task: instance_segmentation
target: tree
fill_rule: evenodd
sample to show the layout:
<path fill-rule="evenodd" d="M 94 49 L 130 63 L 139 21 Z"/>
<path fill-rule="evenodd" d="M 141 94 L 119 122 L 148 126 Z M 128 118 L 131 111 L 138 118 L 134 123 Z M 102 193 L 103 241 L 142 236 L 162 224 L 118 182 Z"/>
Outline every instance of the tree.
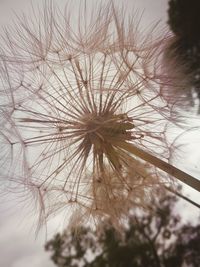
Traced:
<path fill-rule="evenodd" d="M 87 267 L 99 267 L 103 266 L 116 267 L 162 267 L 173 267 L 171 266 L 181 267 L 184 262 L 193 266 L 198 267 L 200 263 L 200 258 L 199 254 L 200 248 L 200 224 L 196 226 L 188 225 L 182 225 L 180 217 L 174 213 L 174 206 L 176 202 L 176 198 L 168 193 L 160 202 L 155 200 L 151 212 L 146 212 L 136 215 L 130 215 L 128 226 L 124 230 L 122 236 L 117 235 L 114 229 L 108 224 L 104 225 L 102 232 L 89 230 L 85 227 L 80 228 L 78 233 L 66 231 L 62 234 L 57 234 L 53 239 L 46 243 L 45 249 L 51 252 L 53 262 L 60 267 L 76 267 L 80 266 Z"/>
<path fill-rule="evenodd" d="M 176 37 L 172 45 L 171 44 L 170 50 L 175 50 L 177 56 L 178 53 L 179 59 L 183 62 L 181 63 L 185 62 L 187 74 L 191 75 L 190 79 L 191 83 L 191 86 L 194 86 L 199 99 L 200 97 L 200 31 L 199 33 L 200 25 L 200 17 L 199 12 L 200 8 L 200 4 L 199 0 L 190 0 L 192 1 L 184 0 L 169 0 L 169 8 L 168 12 L 169 18 L 168 23 L 171 29 Z"/>

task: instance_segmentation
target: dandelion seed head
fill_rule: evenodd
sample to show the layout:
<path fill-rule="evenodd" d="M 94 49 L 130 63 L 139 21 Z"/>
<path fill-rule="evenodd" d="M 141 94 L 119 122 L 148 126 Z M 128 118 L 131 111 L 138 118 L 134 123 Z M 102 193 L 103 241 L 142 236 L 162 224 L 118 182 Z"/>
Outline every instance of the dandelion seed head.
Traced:
<path fill-rule="evenodd" d="M 125 145 L 133 144 L 151 153 L 161 155 L 165 158 L 169 157 L 168 145 L 165 137 L 166 121 L 171 113 L 168 103 L 162 98 L 160 91 L 160 80 L 156 76 L 158 64 L 163 45 L 161 41 L 154 44 L 145 38 L 137 39 L 138 33 L 138 26 L 131 17 L 127 18 L 122 14 L 111 4 L 99 7 L 88 19 L 83 10 L 84 16 L 78 18 L 78 26 L 75 31 L 69 17 L 69 11 L 66 16 L 54 10 L 50 3 L 41 14 L 40 22 L 27 21 L 26 16 L 21 19 L 12 34 L 7 31 L 4 39 L 6 49 L 2 48 L 1 56 L 3 63 L 2 73 L 1 77 L 8 106 L 12 107 L 12 111 L 2 108 L 9 117 L 5 129 L 12 134 L 8 135 L 6 141 L 8 145 L 14 144 L 6 157 L 12 157 L 11 166 L 6 166 L 6 159 L 3 164 L 3 168 L 7 168 L 4 177 L 24 186 L 31 191 L 40 208 L 40 223 L 61 210 L 69 208 L 72 215 L 71 222 L 78 221 L 82 218 L 93 218 L 96 223 L 105 217 L 110 217 L 116 228 L 120 225 L 121 217 L 127 213 L 130 208 L 137 207 L 144 207 L 146 198 L 150 198 L 152 192 L 157 185 L 161 186 L 162 182 L 158 179 L 159 175 L 155 168 L 130 154 Z M 1 136 L 5 135 L 4 129 L 1 129 Z"/>

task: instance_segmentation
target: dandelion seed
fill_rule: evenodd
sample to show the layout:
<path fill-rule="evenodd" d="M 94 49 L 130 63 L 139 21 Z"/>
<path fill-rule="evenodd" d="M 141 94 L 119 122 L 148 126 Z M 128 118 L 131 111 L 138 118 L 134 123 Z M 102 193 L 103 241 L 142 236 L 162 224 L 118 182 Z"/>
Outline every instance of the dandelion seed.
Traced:
<path fill-rule="evenodd" d="M 162 99 L 160 92 L 160 82 L 156 75 L 157 69 L 162 48 L 162 42 L 157 40 L 153 45 L 147 38 L 139 37 L 138 26 L 132 18 L 127 18 L 111 4 L 100 7 L 91 13 L 90 19 L 86 19 L 87 8 L 80 9 L 77 29 L 73 29 L 68 10 L 64 16 L 49 3 L 40 15 L 39 23 L 29 18 L 23 17 L 16 28 L 10 31 L 6 30 L 4 36 L 5 46 L 2 50 L 1 55 L 3 66 L 1 76 L 4 92 L 9 92 L 7 97 L 12 113 L 2 108 L 9 118 L 5 128 L 1 129 L 1 135 L 5 138 L 6 146 L 10 146 L 13 159 L 4 176 L 30 189 L 38 200 L 41 210 L 40 217 L 41 221 L 60 210 L 68 207 L 76 214 L 75 221 L 79 220 L 77 214 L 77 206 L 81 215 L 92 215 L 95 220 L 109 216 L 116 227 L 120 224 L 121 217 L 131 207 L 144 207 L 146 197 L 150 198 L 152 193 L 156 187 L 168 182 L 166 176 L 164 181 L 155 167 L 132 155 L 129 145 L 134 144 L 136 148 L 141 149 L 165 159 L 169 158 L 169 150 L 165 135 L 166 123 L 170 118 L 171 111 L 167 102 Z M 3 132 L 6 128 L 12 134 L 7 135 Z"/>

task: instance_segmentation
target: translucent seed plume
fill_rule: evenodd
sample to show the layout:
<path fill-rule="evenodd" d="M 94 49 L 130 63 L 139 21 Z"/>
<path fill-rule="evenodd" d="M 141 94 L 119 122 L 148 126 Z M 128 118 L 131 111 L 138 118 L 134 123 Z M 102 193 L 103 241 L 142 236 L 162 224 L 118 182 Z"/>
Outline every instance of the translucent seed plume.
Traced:
<path fill-rule="evenodd" d="M 65 16 L 49 4 L 40 13 L 40 22 L 23 17 L 10 32 L 6 28 L 1 54 L 2 63 L 1 74 L 3 89 L 1 93 L 7 104 L 1 107 L 3 113 L 9 117 L 1 131 L 4 146 L 8 147 L 8 153 L 1 155 L 4 159 L 2 166 L 4 170 L 3 177 L 30 190 L 38 201 L 40 209 L 40 222 L 45 221 L 49 216 L 69 207 L 72 214 L 79 208 L 89 217 L 98 218 L 111 217 L 113 224 L 117 226 L 130 207 L 144 207 L 146 196 L 150 200 L 151 193 L 157 185 L 161 186 L 162 182 L 158 178 L 158 173 L 155 168 L 134 156 L 125 148 L 127 144 L 132 144 L 159 157 L 168 158 L 169 154 L 167 142 L 165 138 L 166 122 L 171 119 L 171 111 L 167 102 L 162 99 L 160 92 L 160 80 L 156 75 L 163 46 L 162 41 L 157 40 L 153 44 L 151 39 L 139 35 L 138 24 L 134 20 L 133 16 L 127 18 L 124 14 L 111 4 L 97 8 L 88 15 L 87 6 L 80 8 L 77 27 L 73 28 L 74 23 L 70 19 L 70 11 L 66 11 Z M 5 157 L 11 159 L 8 168 Z M 5 131 L 9 132 L 8 136 Z"/>

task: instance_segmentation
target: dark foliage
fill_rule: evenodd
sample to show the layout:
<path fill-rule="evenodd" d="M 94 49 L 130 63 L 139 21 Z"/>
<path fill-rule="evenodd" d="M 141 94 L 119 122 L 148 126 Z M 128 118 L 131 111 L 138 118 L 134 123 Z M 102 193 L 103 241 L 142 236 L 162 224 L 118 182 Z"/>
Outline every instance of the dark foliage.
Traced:
<path fill-rule="evenodd" d="M 200 18 L 199 14 L 200 8 L 200 1 L 198 0 L 170 0 L 169 3 L 169 8 L 168 12 L 169 16 L 169 24 L 171 28 L 171 29 L 177 36 L 177 37 L 181 38 L 183 42 L 185 42 L 186 45 L 190 46 L 200 41 Z"/>
<path fill-rule="evenodd" d="M 64 232 L 62 235 L 58 234 L 46 244 L 45 249 L 51 252 L 53 262 L 60 267 L 77 267 L 81 266 L 86 267 L 159 267 L 181 267 L 184 262 L 194 267 L 200 267 L 200 225 L 195 226 L 187 225 L 182 225 L 179 217 L 173 213 L 173 209 L 175 202 L 175 198 L 168 194 L 159 203 L 155 201 L 155 204 L 151 211 L 143 214 L 130 216 L 129 225 L 125 230 L 122 238 L 117 235 L 114 229 L 105 224 L 103 232 L 96 231 L 92 231 L 84 227 L 79 230 L 78 234 L 73 232 Z M 87 256 L 89 252 L 94 256 Z"/>
<path fill-rule="evenodd" d="M 176 38 L 171 47 L 171 50 L 174 51 L 175 55 L 180 57 L 180 62 L 185 62 L 187 69 L 187 74 L 191 75 L 191 86 L 194 86 L 200 100 L 200 12 L 200 0 L 169 0 L 169 7 L 168 12 L 169 18 L 168 23 L 171 29 L 175 33 Z"/>

